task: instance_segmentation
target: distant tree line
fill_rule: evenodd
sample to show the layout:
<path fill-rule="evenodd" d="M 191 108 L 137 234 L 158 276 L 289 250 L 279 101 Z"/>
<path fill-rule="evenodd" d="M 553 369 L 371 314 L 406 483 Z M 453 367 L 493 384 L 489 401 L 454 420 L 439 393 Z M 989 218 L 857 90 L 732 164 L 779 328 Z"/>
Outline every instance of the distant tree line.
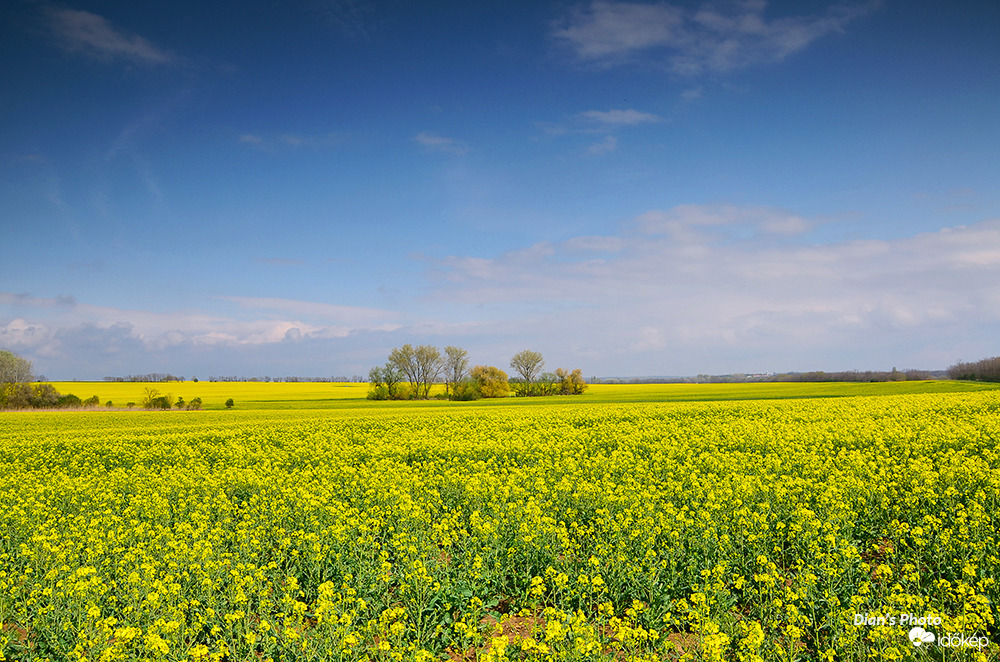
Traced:
<path fill-rule="evenodd" d="M 212 376 L 208 377 L 208 382 L 262 382 L 266 383 L 277 382 L 290 382 L 294 383 L 303 382 L 338 383 L 363 383 L 366 381 L 364 377 L 357 375 L 350 376 L 340 375 L 342 376 L 318 377 L 292 376 L 276 377 L 265 376 L 261 377 L 225 376 Z"/>
<path fill-rule="evenodd" d="M 184 376 L 177 376 L 167 373 L 152 372 L 138 375 L 128 375 L 123 377 L 105 376 L 102 381 L 109 382 L 175 382 L 184 381 Z"/>
<path fill-rule="evenodd" d="M 823 371 L 768 373 L 738 373 L 715 375 L 703 374 L 687 377 L 591 378 L 590 383 L 611 384 L 638 384 L 671 383 L 685 384 L 736 383 L 801 382 L 878 382 L 901 381 L 922 381 L 946 377 L 945 371 L 911 370 L 900 371 L 894 368 L 890 371 L 839 371 L 829 372 Z"/>
<path fill-rule="evenodd" d="M 272 376 L 257 377 L 231 376 L 209 376 L 207 382 L 284 382 L 363 383 L 366 379 L 360 375 L 346 376 L 339 376 L 317 377 L 295 376 L 271 377 Z M 135 375 L 117 376 L 105 376 L 102 381 L 109 382 L 184 382 L 186 377 L 165 373 L 158 372 Z M 192 377 L 193 382 L 199 381 L 197 377 Z"/>
<path fill-rule="evenodd" d="M 511 392 L 518 396 L 563 395 L 582 394 L 587 385 L 579 369 L 571 372 L 558 368 L 555 373 L 543 373 L 544 360 L 540 353 L 525 349 L 511 358 L 510 366 L 518 375 L 510 379 L 505 371 L 495 366 L 476 365 L 470 368 L 468 352 L 460 347 L 446 346 L 443 353 L 436 347 L 429 345 L 414 346 L 407 344 L 391 351 L 385 364 L 371 369 L 369 373 L 370 387 L 367 398 L 374 400 L 413 399 L 429 399 L 432 384 L 444 382 L 445 390 L 438 398 L 462 401 L 510 396 Z"/>
<path fill-rule="evenodd" d="M 1000 357 L 992 357 L 973 362 L 966 362 L 960 361 L 947 369 L 947 374 L 949 378 L 959 380 L 972 380 L 979 381 L 1000 382 Z"/>

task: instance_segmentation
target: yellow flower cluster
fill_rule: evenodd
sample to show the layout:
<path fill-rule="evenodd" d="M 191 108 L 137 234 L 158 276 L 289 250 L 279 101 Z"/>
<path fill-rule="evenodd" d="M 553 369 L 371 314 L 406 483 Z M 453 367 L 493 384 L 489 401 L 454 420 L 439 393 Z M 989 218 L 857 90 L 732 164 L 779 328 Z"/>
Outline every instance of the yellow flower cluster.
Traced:
<path fill-rule="evenodd" d="M 350 660 L 359 662 L 458 659 L 505 660 L 893 660 L 913 657 L 908 629 L 887 619 L 904 613 L 939 623 L 936 631 L 986 639 L 997 634 L 1000 477 L 1000 399 L 995 391 L 968 393 L 732 402 L 512 405 L 443 410 L 424 408 L 206 412 L 184 417 L 89 412 L 9 414 L 0 422 L 0 660 L 154 660 L 185 661 Z M 998 641 L 969 654 L 996 655 Z"/>

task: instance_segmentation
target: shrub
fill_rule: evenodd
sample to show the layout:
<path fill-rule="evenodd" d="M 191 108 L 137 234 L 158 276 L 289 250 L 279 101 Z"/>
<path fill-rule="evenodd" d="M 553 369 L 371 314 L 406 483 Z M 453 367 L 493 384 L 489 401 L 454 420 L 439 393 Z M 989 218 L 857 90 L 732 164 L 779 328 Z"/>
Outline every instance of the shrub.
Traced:
<path fill-rule="evenodd" d="M 199 397 L 194 398 L 187 404 L 186 409 L 191 410 L 198 410 L 202 409 L 202 399 Z"/>
<path fill-rule="evenodd" d="M 225 401 L 225 405 L 227 409 L 231 409 L 234 405 L 234 401 L 231 397 Z"/>
<path fill-rule="evenodd" d="M 38 408 L 48 408 L 57 406 L 59 401 L 60 395 L 51 384 L 37 384 L 31 389 L 30 406 Z"/>
<path fill-rule="evenodd" d="M 100 401 L 98 396 L 95 395 L 83 401 L 83 405 L 90 407 L 95 407 L 100 405 Z"/>
<path fill-rule="evenodd" d="M 493 366 L 475 366 L 471 372 L 471 376 L 478 384 L 481 397 L 486 398 L 508 397 L 510 391 L 507 374 L 502 370 Z"/>
<path fill-rule="evenodd" d="M 482 396 L 479 382 L 472 378 L 468 378 L 459 381 L 452 384 L 451 389 L 450 399 L 454 401 L 469 401 L 481 399 Z"/>
<path fill-rule="evenodd" d="M 169 396 L 158 396 L 151 399 L 145 406 L 146 409 L 154 409 L 169 410 L 172 406 Z"/>
<path fill-rule="evenodd" d="M 81 399 L 77 396 L 70 393 L 59 397 L 56 406 L 61 407 L 79 407 L 83 404 Z"/>

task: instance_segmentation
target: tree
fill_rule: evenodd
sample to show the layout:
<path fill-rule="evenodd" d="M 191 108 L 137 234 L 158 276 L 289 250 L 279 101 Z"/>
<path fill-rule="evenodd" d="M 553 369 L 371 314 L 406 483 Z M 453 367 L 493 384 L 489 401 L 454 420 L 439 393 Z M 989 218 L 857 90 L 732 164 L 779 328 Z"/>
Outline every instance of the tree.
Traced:
<path fill-rule="evenodd" d="M 0 408 L 25 408 L 30 406 L 31 392 L 29 384 L 33 380 L 31 363 L 9 351 L 3 350 L 0 353 Z"/>
<path fill-rule="evenodd" d="M 32 381 L 33 379 L 31 362 L 24 359 L 7 350 L 0 350 L 0 385 L 9 384 L 27 383 Z"/>
<path fill-rule="evenodd" d="M 142 403 L 142 407 L 148 409 L 154 408 L 154 402 L 160 395 L 158 390 L 152 387 L 147 386 L 144 390 L 144 394 Z"/>
<path fill-rule="evenodd" d="M 583 377 L 581 369 L 576 369 L 569 373 L 565 370 L 560 368 L 555 373 L 560 385 L 559 392 L 564 395 L 576 395 L 581 394 L 588 387 Z"/>
<path fill-rule="evenodd" d="M 231 409 L 234 405 L 234 399 L 230 398 L 225 401 L 225 405 L 227 409 Z"/>
<path fill-rule="evenodd" d="M 394 348 L 389 356 L 389 363 L 407 378 L 411 388 L 413 397 L 424 400 L 428 397 L 431 384 L 438 378 L 444 366 L 444 363 L 439 350 L 435 347 L 430 345 L 421 345 L 415 348 L 408 344 L 400 348 Z"/>
<path fill-rule="evenodd" d="M 507 374 L 499 368 L 491 366 L 481 366 L 477 365 L 472 370 L 470 374 L 471 378 L 477 382 L 479 386 L 479 394 L 484 398 L 490 398 L 507 397 L 510 391 Z"/>
<path fill-rule="evenodd" d="M 455 385 L 462 381 L 468 370 L 469 363 L 467 351 L 455 346 L 445 346 L 444 371 L 446 386 L 446 392 L 451 393 Z"/>
<path fill-rule="evenodd" d="M 389 362 L 385 366 L 372 368 L 369 372 L 369 380 L 371 387 L 366 398 L 373 400 L 379 400 L 396 399 L 400 398 L 399 387 L 400 375 L 396 368 Z"/>
<path fill-rule="evenodd" d="M 542 356 L 539 352 L 528 350 L 523 350 L 513 356 L 510 362 L 510 367 L 519 374 L 521 381 L 519 385 L 515 387 L 518 395 L 530 395 L 534 394 L 533 383 L 544 365 L 544 360 Z"/>

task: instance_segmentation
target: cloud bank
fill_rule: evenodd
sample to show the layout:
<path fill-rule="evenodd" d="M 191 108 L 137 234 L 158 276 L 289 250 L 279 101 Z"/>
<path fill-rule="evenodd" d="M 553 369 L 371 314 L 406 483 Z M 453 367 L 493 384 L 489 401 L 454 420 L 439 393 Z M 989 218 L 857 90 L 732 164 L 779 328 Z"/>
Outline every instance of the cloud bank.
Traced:
<path fill-rule="evenodd" d="M 256 374 L 254 365 L 271 365 L 272 374 L 360 374 L 383 360 L 388 348 L 405 343 L 462 344 L 482 362 L 500 362 L 525 346 L 543 352 L 553 365 L 581 366 L 588 375 L 678 375 L 770 370 L 936 368 L 997 353 L 992 343 L 1000 331 L 1000 218 L 897 238 L 817 243 L 812 238 L 819 221 L 775 207 L 720 204 L 680 206 L 638 214 L 617 233 L 538 243 L 500 254 L 416 257 L 425 267 L 423 281 L 400 286 L 400 310 L 387 310 L 281 298 L 218 297 L 211 309 L 161 312 L 96 307 L 69 296 L 46 298 L 0 292 L 0 343 L 43 366 L 58 366 L 87 357 L 90 376 L 115 373 L 104 365 L 123 365 L 119 372 L 142 372 L 154 356 L 229 362 L 224 374 Z"/>

